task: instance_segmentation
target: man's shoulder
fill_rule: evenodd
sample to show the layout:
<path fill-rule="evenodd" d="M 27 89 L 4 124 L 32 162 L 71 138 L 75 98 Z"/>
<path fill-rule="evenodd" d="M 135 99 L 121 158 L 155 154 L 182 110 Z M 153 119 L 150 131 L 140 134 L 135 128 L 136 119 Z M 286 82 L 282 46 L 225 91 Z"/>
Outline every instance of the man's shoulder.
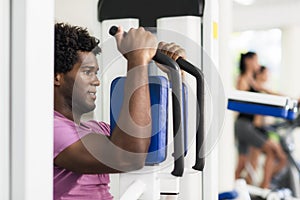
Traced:
<path fill-rule="evenodd" d="M 93 120 L 90 120 L 84 123 L 91 128 L 96 132 L 99 132 L 105 135 L 110 135 L 110 125 L 107 123 L 106 122 Z"/>
<path fill-rule="evenodd" d="M 63 115 L 60 113 L 56 111 L 54 111 L 54 127 L 67 126 L 71 127 L 75 127 L 75 126 L 74 122 L 68 119 Z"/>

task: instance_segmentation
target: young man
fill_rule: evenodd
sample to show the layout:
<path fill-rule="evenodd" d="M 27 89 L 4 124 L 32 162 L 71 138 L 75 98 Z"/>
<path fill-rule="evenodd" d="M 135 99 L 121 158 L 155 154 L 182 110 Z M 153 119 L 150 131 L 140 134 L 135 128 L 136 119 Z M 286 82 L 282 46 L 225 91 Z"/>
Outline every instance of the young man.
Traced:
<path fill-rule="evenodd" d="M 113 134 L 109 137 L 110 129 L 108 124 L 92 120 L 87 122 L 81 122 L 80 119 L 83 114 L 95 109 L 96 88 L 100 83 L 97 77 L 98 65 L 95 57 L 100 51 L 97 39 L 89 35 L 86 29 L 58 22 L 55 26 L 55 65 L 54 88 L 54 200 L 61 200 L 112 199 L 108 188 L 109 178 L 108 173 L 117 173 L 135 170 L 143 168 L 150 142 L 151 126 L 150 99 L 149 95 L 147 65 L 155 54 L 157 47 L 156 38 L 149 32 L 142 28 L 132 29 L 124 36 L 122 28 L 120 28 L 115 38 L 119 50 L 127 60 L 127 79 L 125 85 L 125 96 L 117 127 L 113 130 Z M 161 43 L 159 47 L 169 56 L 175 59 L 184 52 L 180 47 L 174 44 Z"/>

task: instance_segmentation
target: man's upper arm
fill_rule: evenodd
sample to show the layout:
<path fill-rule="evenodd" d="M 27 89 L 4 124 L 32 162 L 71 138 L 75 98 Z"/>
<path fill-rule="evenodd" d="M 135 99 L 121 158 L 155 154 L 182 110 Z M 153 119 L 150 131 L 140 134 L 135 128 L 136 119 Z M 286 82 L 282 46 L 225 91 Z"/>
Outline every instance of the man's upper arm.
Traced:
<path fill-rule="evenodd" d="M 105 159 L 104 153 L 99 152 L 101 151 L 105 151 L 105 144 L 107 144 L 108 137 L 103 135 L 97 134 L 89 134 L 76 142 L 72 144 L 59 153 L 54 160 L 54 164 L 65 169 L 79 173 L 86 174 L 112 173 L 116 173 L 121 172 L 115 169 L 109 167 L 100 161 Z"/>
<path fill-rule="evenodd" d="M 74 123 L 69 121 L 62 117 L 56 117 L 54 121 L 54 164 L 59 167 L 72 171 L 79 173 L 99 174 L 100 173 L 113 173 L 118 171 L 113 169 L 111 169 L 104 164 L 99 160 L 104 160 L 99 157 L 98 153 L 105 150 L 105 146 L 110 143 L 108 137 L 102 134 L 90 133 L 91 129 L 84 129 L 77 127 Z M 90 122 L 85 126 L 91 127 L 101 133 L 108 134 L 109 132 L 109 125 L 102 123 Z"/>

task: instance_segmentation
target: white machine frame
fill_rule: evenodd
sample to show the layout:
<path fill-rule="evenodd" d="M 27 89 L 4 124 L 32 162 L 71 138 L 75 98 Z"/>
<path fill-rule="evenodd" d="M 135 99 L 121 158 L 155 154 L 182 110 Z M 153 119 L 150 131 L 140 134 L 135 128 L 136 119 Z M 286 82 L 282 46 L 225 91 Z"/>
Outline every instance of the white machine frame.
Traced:
<path fill-rule="evenodd" d="M 10 178 L 9 176 L 10 172 L 10 158 L 9 160 L 10 154 L 9 149 L 10 137 L 9 124 L 10 112 L 9 107 L 10 109 L 9 87 L 10 77 L 10 59 L 9 61 L 10 55 L 10 51 L 9 40 L 10 36 L 9 25 L 10 21 L 9 19 L 10 11 L 9 13 L 10 7 L 9 0 L 2 0 L 0 3 L 0 27 L 1 31 L 0 36 L 0 43 L 2 47 L 0 49 L 0 97 L 1 95 L 0 102 L 0 128 L 1 126 L 0 133 L 0 156 L 1 160 L 0 165 L 0 186 L 1 190 L 0 194 L 0 198 L 5 200 L 9 198 L 9 194 Z"/>
<path fill-rule="evenodd" d="M 195 155 L 192 147 L 189 152 L 185 160 L 186 166 L 184 176 L 180 178 L 170 175 L 171 167 L 161 170 L 159 165 L 152 167 L 147 166 L 138 172 L 129 173 L 111 176 L 112 181 L 111 188 L 113 195 L 118 199 L 127 200 L 140 199 L 147 200 L 168 199 L 218 199 L 218 188 L 214 186 L 218 185 L 218 148 L 216 144 L 214 148 L 206 158 L 206 165 L 203 173 L 191 170 Z M 167 42 L 177 42 L 172 37 L 160 34 L 160 30 L 164 30 L 173 31 L 178 34 L 184 35 L 195 42 L 200 48 L 202 46 L 209 59 L 208 61 L 200 54 L 188 59 L 196 66 L 202 66 L 206 64 L 210 68 L 212 64 L 218 67 L 218 39 L 217 35 L 218 17 L 218 0 L 213 0 L 205 2 L 205 8 L 204 17 L 186 16 L 161 18 L 157 20 L 157 36 Z M 126 66 L 125 59 L 119 59 L 120 55 L 112 38 L 108 33 L 109 28 L 113 25 L 120 25 L 124 27 L 124 30 L 128 30 L 133 27 L 139 27 L 139 19 L 115 19 L 113 20 L 104 20 L 101 24 L 101 39 L 103 42 L 103 52 L 100 65 L 105 67 L 101 73 L 102 85 L 100 89 L 103 98 L 99 103 L 98 109 L 102 112 L 95 111 L 96 118 L 109 122 L 109 106 L 110 101 L 109 96 L 110 86 L 111 80 L 118 76 L 124 76 L 126 73 L 126 67 L 114 67 L 113 70 L 106 68 L 112 65 L 117 66 Z M 194 92 L 190 92 L 189 99 L 195 98 L 191 94 L 195 92 L 195 83 L 192 77 L 187 77 L 186 80 Z M 189 117 L 188 132 L 195 133 L 195 121 L 194 117 Z M 213 74 L 210 74 L 210 70 L 202 69 L 208 78 L 206 81 L 211 81 L 212 86 L 216 81 Z M 189 102 L 190 109 L 188 111 L 190 116 L 195 116 L 195 112 L 194 108 L 195 102 Z M 219 131 L 220 127 L 211 128 L 211 131 Z M 185 48 L 186 43 L 179 41 L 179 44 Z M 169 155 L 173 152 L 168 152 L 168 160 L 173 158 Z M 169 131 L 172 132 L 172 127 L 169 122 Z M 218 91 L 214 91 L 214 95 L 218 96 Z M 169 141 L 173 141 L 169 133 Z M 189 55 L 188 48 L 186 46 L 187 55 Z M 217 141 L 209 141 L 212 143 Z M 202 24 L 204 28 L 202 31 Z M 166 195 L 160 195 L 161 193 Z"/>
<path fill-rule="evenodd" d="M 49 200 L 53 200 L 53 114 L 53 65 L 54 49 L 53 45 L 54 37 L 54 0 L 48 0 L 43 1 L 33 0 L 29 0 L 11 1 L 5 0 L 0 2 L 0 29 L 1 27 L 0 40 L 1 45 L 0 56 L 1 69 L 0 78 L 1 82 L 0 87 L 1 104 L 0 121 L 0 155 L 1 159 L 0 166 L 0 184 L 1 188 L 0 197 L 3 200 L 35 200 L 40 199 Z"/>

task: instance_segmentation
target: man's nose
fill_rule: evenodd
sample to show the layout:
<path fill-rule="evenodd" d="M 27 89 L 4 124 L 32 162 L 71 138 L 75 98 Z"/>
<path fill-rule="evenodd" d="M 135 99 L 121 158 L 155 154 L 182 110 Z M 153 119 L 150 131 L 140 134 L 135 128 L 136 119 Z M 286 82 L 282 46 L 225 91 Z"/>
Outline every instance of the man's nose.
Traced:
<path fill-rule="evenodd" d="M 94 86 L 99 86 L 100 85 L 100 81 L 97 76 L 98 75 L 95 75 L 93 80 L 92 83 Z"/>

